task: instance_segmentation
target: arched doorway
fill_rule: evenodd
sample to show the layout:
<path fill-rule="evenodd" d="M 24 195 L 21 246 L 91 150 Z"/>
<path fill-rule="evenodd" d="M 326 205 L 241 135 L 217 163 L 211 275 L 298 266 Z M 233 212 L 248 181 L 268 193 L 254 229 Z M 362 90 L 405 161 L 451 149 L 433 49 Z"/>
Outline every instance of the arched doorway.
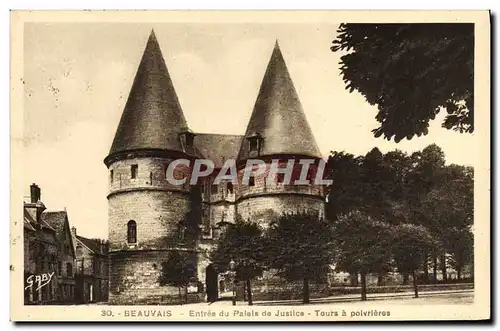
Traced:
<path fill-rule="evenodd" d="M 218 275 L 213 265 L 214 264 L 211 264 L 207 266 L 206 271 L 206 285 L 207 301 L 210 302 L 214 302 L 218 300 Z"/>

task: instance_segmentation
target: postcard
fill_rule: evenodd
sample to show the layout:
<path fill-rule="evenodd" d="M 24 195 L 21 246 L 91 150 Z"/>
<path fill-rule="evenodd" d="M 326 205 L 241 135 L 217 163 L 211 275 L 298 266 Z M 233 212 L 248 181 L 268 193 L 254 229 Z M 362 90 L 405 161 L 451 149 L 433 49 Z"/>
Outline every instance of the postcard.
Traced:
<path fill-rule="evenodd" d="M 11 11 L 11 321 L 250 321 L 353 321 L 484 320 L 491 319 L 490 270 L 490 15 L 488 11 Z"/>

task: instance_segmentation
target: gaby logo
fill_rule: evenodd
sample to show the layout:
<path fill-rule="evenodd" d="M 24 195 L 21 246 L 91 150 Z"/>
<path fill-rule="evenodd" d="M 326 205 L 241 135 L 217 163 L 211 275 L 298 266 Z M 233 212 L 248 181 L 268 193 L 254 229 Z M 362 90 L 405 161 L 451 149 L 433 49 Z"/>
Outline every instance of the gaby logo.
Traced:
<path fill-rule="evenodd" d="M 54 274 L 54 272 L 50 272 L 52 273 L 45 273 L 38 275 L 30 275 L 27 279 L 27 283 L 29 284 L 25 287 L 25 291 L 26 290 L 35 286 L 36 286 L 35 291 L 37 291 L 44 286 L 48 284 L 51 280 Z"/>
<path fill-rule="evenodd" d="M 326 179 L 324 175 L 326 164 L 324 160 L 306 159 L 290 159 L 283 163 L 274 158 L 270 164 L 258 159 L 248 159 L 245 165 L 243 173 L 240 182 L 235 159 L 227 159 L 218 172 L 212 184 L 218 185 L 222 181 L 228 181 L 234 184 L 249 185 L 250 179 L 264 176 L 267 185 L 273 184 L 277 182 L 277 177 L 280 176 L 280 182 L 284 185 L 328 185 L 332 184 L 332 180 Z M 186 184 L 188 180 L 188 176 L 181 178 L 176 178 L 175 173 L 178 168 L 190 168 L 189 185 L 196 185 L 200 179 L 213 175 L 215 170 L 215 166 L 213 161 L 209 159 L 196 159 L 191 168 L 191 161 L 187 159 L 176 159 L 169 164 L 166 173 L 166 178 L 169 183 L 173 185 L 182 185 Z"/>

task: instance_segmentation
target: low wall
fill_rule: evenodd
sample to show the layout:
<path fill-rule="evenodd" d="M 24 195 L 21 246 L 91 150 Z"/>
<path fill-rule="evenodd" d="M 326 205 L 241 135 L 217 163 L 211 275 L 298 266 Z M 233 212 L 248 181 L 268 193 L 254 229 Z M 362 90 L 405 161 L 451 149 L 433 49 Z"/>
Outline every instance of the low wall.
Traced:
<path fill-rule="evenodd" d="M 114 305 L 177 305 L 189 303 L 196 303 L 204 301 L 204 293 L 181 293 L 181 296 L 173 294 L 150 294 L 146 296 L 140 294 L 136 294 L 129 292 L 125 295 L 112 295 L 110 298 L 109 304 Z"/>
<path fill-rule="evenodd" d="M 469 290 L 474 289 L 474 283 L 458 283 L 456 284 L 440 284 L 422 285 L 418 285 L 418 290 L 421 292 L 437 291 L 454 290 Z M 410 292 L 414 290 L 413 285 L 412 284 L 408 285 L 402 285 L 380 286 L 367 286 L 367 294 L 374 293 L 391 293 Z M 330 296 L 346 294 L 361 294 L 361 287 L 338 286 L 336 287 L 329 287 L 329 294 Z"/>
<path fill-rule="evenodd" d="M 258 301 L 289 300 L 303 299 L 303 283 L 299 282 L 285 283 L 283 280 L 283 283 L 276 282 L 272 283 L 267 283 L 253 282 L 251 286 L 253 300 Z M 329 286 L 326 284 L 309 283 L 309 290 L 310 298 L 320 298 L 329 296 Z M 239 283 L 236 289 L 237 300 L 246 301 L 246 292 L 244 283 Z"/>
<path fill-rule="evenodd" d="M 254 301 L 269 301 L 292 300 L 302 300 L 303 296 L 303 286 L 302 282 L 276 284 L 261 284 L 258 282 L 252 285 L 252 293 Z M 361 287 L 339 286 L 329 286 L 325 284 L 309 284 L 310 299 L 349 294 L 361 294 Z M 474 284 L 470 283 L 460 283 L 456 284 L 418 285 L 419 292 L 443 291 L 448 290 L 470 290 L 474 289 Z M 393 285 L 389 286 L 367 286 L 367 294 L 384 293 L 393 293 L 410 292 L 414 290 L 413 285 Z M 236 297 L 238 301 L 247 301 L 245 287 L 244 283 L 239 283 L 236 288 Z"/>

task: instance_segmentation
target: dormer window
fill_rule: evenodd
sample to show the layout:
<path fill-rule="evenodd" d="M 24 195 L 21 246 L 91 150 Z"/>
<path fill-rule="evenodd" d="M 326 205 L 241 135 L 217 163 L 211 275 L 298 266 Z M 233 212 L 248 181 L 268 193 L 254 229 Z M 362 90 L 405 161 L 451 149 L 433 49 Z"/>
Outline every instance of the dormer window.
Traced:
<path fill-rule="evenodd" d="M 256 139 L 249 139 L 249 147 L 250 151 L 257 151 L 258 147 L 258 140 Z"/>
<path fill-rule="evenodd" d="M 195 135 L 191 130 L 187 129 L 184 130 L 186 131 L 181 132 L 180 135 L 181 143 L 184 149 L 188 148 L 192 148 L 194 145 L 194 139 Z"/>
<path fill-rule="evenodd" d="M 252 152 L 260 152 L 262 137 L 260 134 L 256 133 L 253 133 L 247 137 L 248 142 L 249 146 L 249 151 Z"/>
<path fill-rule="evenodd" d="M 191 134 L 187 134 L 189 135 L 186 135 L 186 146 L 189 147 L 193 147 L 194 137 L 195 136 Z"/>

